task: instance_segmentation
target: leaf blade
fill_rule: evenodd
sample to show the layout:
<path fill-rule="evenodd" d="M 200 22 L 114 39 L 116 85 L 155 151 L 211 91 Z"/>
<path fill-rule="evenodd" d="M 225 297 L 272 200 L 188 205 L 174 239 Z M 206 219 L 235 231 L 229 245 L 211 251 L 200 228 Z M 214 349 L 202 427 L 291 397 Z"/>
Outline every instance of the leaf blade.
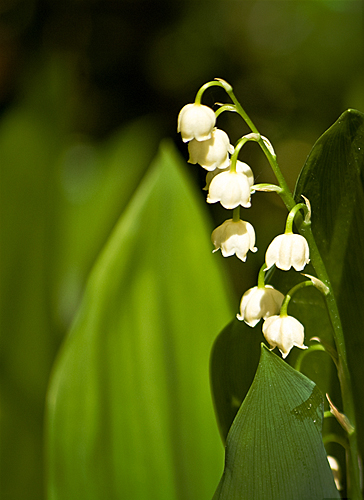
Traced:
<path fill-rule="evenodd" d="M 322 441 L 321 432 L 323 413 L 323 398 L 316 385 L 306 377 L 293 369 L 280 358 L 272 353 L 262 344 L 259 366 L 252 385 L 230 429 L 227 440 L 225 470 L 213 500 L 273 499 L 321 499 L 327 497 L 340 498 L 335 486 Z"/>

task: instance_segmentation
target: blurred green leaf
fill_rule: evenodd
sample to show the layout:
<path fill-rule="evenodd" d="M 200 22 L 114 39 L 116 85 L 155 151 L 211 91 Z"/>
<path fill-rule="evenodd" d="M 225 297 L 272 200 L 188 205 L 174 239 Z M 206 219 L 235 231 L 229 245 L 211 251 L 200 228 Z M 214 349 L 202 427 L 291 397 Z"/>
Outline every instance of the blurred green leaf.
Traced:
<path fill-rule="evenodd" d="M 56 270 L 55 285 L 54 308 L 57 314 L 57 319 L 64 329 L 68 326 L 79 304 L 86 278 L 100 251 L 110 235 L 120 215 L 127 205 L 155 154 L 160 138 L 160 128 L 155 116 L 146 116 L 130 123 L 116 132 L 109 138 L 99 143 L 91 142 L 87 137 L 70 135 L 58 159 L 57 170 L 58 178 L 59 202 L 57 218 L 57 241 L 55 265 Z"/>
<path fill-rule="evenodd" d="M 221 471 L 222 451 L 211 404 L 208 379 L 208 358 L 214 336 L 232 314 L 218 263 L 211 253 L 209 238 L 210 225 L 201 209 L 199 194 L 194 191 L 184 173 L 178 157 L 169 143 L 163 143 L 159 153 L 122 217 L 91 274 L 81 309 L 56 363 L 48 395 L 48 443 L 47 452 L 49 467 L 48 493 L 51 500 L 130 498 L 134 500 L 211 498 Z"/>
<path fill-rule="evenodd" d="M 115 132 L 112 137 L 97 144 L 75 134 L 69 115 L 75 111 L 70 103 L 74 98 L 74 66 L 68 58 L 54 55 L 33 60 L 28 74 L 24 77 L 22 98 L 2 114 L 0 125 L 1 203 L 2 218 L 1 231 L 1 253 L 0 416 L 0 498 L 30 500 L 40 500 L 44 496 L 43 430 L 45 396 L 50 372 L 59 344 L 79 302 L 86 276 L 155 153 L 158 144 L 159 126 L 153 117 L 142 118 Z"/>
<path fill-rule="evenodd" d="M 323 415 L 323 397 L 315 384 L 306 377 L 292 368 L 279 357 L 272 353 L 262 343 L 261 356 L 257 372 L 250 390 L 239 410 L 228 434 L 226 452 L 225 470 L 213 500 L 293 500 L 321 500 L 325 498 L 341 498 L 335 486 L 322 441 L 321 430 Z"/>
<path fill-rule="evenodd" d="M 62 139 L 57 122 L 49 124 L 42 112 L 25 102 L 10 110 L 3 116 L 0 124 L 1 206 L 2 215 L 1 226 L 1 321 L 0 348 L 0 498 L 39 500 L 43 494 L 43 431 L 44 401 L 48 377 L 58 344 L 57 336 L 52 321 L 50 298 L 52 287 L 52 250 L 57 199 L 54 164 L 56 156 L 61 147 Z"/>

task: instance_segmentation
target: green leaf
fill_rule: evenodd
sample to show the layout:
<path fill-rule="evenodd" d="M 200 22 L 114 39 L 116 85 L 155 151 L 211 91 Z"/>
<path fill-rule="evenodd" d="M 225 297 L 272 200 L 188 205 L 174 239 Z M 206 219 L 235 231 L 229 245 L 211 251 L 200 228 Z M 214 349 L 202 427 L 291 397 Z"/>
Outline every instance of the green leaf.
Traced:
<path fill-rule="evenodd" d="M 364 400 L 363 396 L 364 374 L 360 361 L 364 356 L 364 340 L 361 327 L 364 323 L 364 289 L 362 285 L 364 278 L 363 252 L 364 244 L 364 114 L 355 110 L 348 110 L 318 139 L 311 152 L 297 182 L 295 193 L 296 201 L 303 194 L 310 200 L 312 208 L 312 230 L 333 286 L 343 327 L 356 407 L 359 445 L 362 457 L 364 454 Z M 329 394 L 338 393 L 338 382 L 334 377 Z M 338 395 L 334 401 L 340 408 L 340 400 Z M 311 317 L 317 317 L 316 311 L 312 308 Z"/>
<path fill-rule="evenodd" d="M 263 338 L 261 334 L 261 324 L 253 329 L 236 318 L 226 326 L 219 335 L 214 343 L 211 355 L 210 365 L 211 383 L 216 414 L 221 435 L 223 442 L 225 442 L 231 425 L 239 408 L 251 385 L 257 369 L 260 355 L 260 343 Z"/>
<path fill-rule="evenodd" d="M 28 79 L 24 77 L 22 95 L 2 112 L 0 125 L 1 205 L 2 216 L 1 233 L 2 248 L 1 259 L 0 408 L 0 497 L 28 500 L 41 500 L 44 496 L 43 429 L 45 397 L 51 368 L 62 338 L 79 302 L 86 276 L 153 157 L 158 145 L 159 127 L 153 116 L 138 119 L 122 129 L 115 131 L 112 137 L 96 144 L 75 133 L 75 125 L 69 121 L 68 112 L 74 114 L 75 94 L 73 64 L 52 52 L 48 57 L 33 61 Z"/>
<path fill-rule="evenodd" d="M 321 500 L 325 498 L 341 498 L 335 486 L 322 441 L 321 430 L 323 415 L 323 397 L 315 384 L 306 377 L 292 368 L 280 358 L 271 352 L 262 343 L 260 363 L 252 385 L 236 416 L 227 438 L 225 469 L 213 500 L 308 500 Z"/>
<path fill-rule="evenodd" d="M 213 339 L 232 314 L 218 262 L 211 253 L 209 237 L 210 223 L 201 209 L 200 194 L 194 191 L 184 173 L 180 160 L 169 143 L 163 143 L 159 153 L 120 220 L 91 274 L 81 309 L 56 363 L 48 395 L 47 427 L 48 491 L 50 500 L 109 499 L 157 500 L 206 499 L 211 498 L 221 470 L 222 449 L 215 422 L 209 390 L 208 359 Z"/>
<path fill-rule="evenodd" d="M 43 106 L 49 96 L 47 82 L 43 79 L 43 84 L 37 89 L 42 98 L 42 107 L 33 105 L 27 92 L 24 98 L 2 113 L 0 125 L 1 204 L 1 275 L 0 290 L 1 296 L 0 369 L 0 497 L 27 500 L 39 500 L 43 498 L 43 436 L 44 400 L 50 371 L 58 345 L 58 331 L 54 324 L 50 297 L 53 291 L 52 274 L 54 260 L 53 247 L 58 197 L 56 190 L 55 160 L 64 140 L 64 132 L 55 113 L 49 121 L 46 110 Z M 63 74 L 66 81 L 69 74 L 64 70 Z M 26 88 L 30 92 L 35 90 Z"/>

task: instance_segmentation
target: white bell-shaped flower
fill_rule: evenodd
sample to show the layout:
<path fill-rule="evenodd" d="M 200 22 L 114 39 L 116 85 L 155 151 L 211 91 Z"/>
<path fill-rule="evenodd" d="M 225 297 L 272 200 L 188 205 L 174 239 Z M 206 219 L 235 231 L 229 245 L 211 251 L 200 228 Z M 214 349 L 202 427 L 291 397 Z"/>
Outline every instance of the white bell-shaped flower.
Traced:
<path fill-rule="evenodd" d="M 227 220 L 213 231 L 211 238 L 215 248 L 212 252 L 215 252 L 221 249 L 221 254 L 225 257 L 231 256 L 235 254 L 239 259 L 245 262 L 248 251 L 256 252 L 258 250 L 255 246 L 255 232 L 253 226 L 248 222 L 240 220 L 236 222 L 231 219 Z"/>
<path fill-rule="evenodd" d="M 249 165 L 241 161 L 237 160 L 236 167 L 236 172 L 245 174 L 247 177 L 250 187 L 254 184 L 254 175 L 252 170 Z M 227 171 L 231 168 L 229 167 L 228 167 L 223 170 L 219 169 L 216 169 L 212 171 L 209 171 L 206 176 L 206 184 L 204 188 L 202 189 L 207 190 L 212 180 L 215 176 L 223 171 Z"/>
<path fill-rule="evenodd" d="M 213 203 L 220 202 L 223 207 L 227 209 L 233 209 L 240 205 L 248 209 L 251 205 L 250 199 L 251 197 L 250 183 L 248 177 L 242 173 L 230 171 L 226 171 L 215 176 L 210 183 L 207 199 L 207 203 Z"/>
<path fill-rule="evenodd" d="M 204 141 L 211 138 L 211 134 L 216 122 L 216 117 L 214 111 L 207 106 L 194 103 L 185 105 L 181 110 L 178 116 L 178 121 L 177 132 L 180 132 L 184 143 L 195 139 L 198 141 Z"/>
<path fill-rule="evenodd" d="M 291 316 L 285 315 L 286 316 L 274 315 L 266 319 L 263 324 L 262 329 L 263 334 L 272 349 L 278 347 L 284 359 L 288 355 L 291 349 L 295 346 L 305 350 L 308 347 L 304 345 L 304 327 L 298 320 Z"/>
<path fill-rule="evenodd" d="M 194 164 L 198 163 L 205 169 L 211 171 L 217 168 L 224 169 L 228 167 L 230 163 L 229 153 L 233 153 L 233 147 L 230 143 L 228 135 L 222 130 L 218 129 L 214 129 L 211 134 L 211 138 L 203 141 L 199 141 L 195 139 L 190 142 L 188 146 L 190 156 L 188 162 Z"/>
<path fill-rule="evenodd" d="M 301 271 L 309 261 L 309 247 L 306 239 L 302 235 L 291 233 L 287 233 L 276 236 L 270 244 L 267 250 L 265 259 L 267 268 L 268 269 L 275 264 L 279 269 L 288 270 L 292 267 L 297 271 Z"/>
<path fill-rule="evenodd" d="M 241 321 L 246 321 L 244 322 L 253 328 L 262 318 L 266 319 L 271 316 L 278 314 L 284 299 L 284 295 L 270 285 L 266 285 L 262 288 L 256 286 L 246 291 L 242 297 L 240 305 L 240 316 L 238 313 L 237 318 Z"/>

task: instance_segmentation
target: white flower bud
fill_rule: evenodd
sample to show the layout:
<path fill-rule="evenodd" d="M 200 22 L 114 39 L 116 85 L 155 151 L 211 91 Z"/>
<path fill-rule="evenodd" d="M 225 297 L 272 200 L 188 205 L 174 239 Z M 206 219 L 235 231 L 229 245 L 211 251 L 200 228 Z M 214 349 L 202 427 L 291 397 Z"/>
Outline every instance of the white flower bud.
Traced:
<path fill-rule="evenodd" d="M 256 252 L 258 250 L 255 246 L 255 232 L 253 227 L 250 223 L 240 220 L 235 222 L 231 219 L 227 220 L 213 231 L 211 238 L 215 248 L 212 252 L 215 252 L 221 249 L 221 254 L 225 257 L 231 256 L 235 254 L 239 259 L 245 262 L 248 251 Z"/>
<path fill-rule="evenodd" d="M 216 117 L 214 111 L 207 106 L 194 103 L 185 105 L 181 110 L 178 116 L 178 121 L 177 132 L 181 132 L 183 142 L 187 142 L 195 139 L 198 141 L 203 141 L 210 139 L 212 131 L 216 122 Z"/>
<path fill-rule="evenodd" d="M 278 347 L 284 359 L 288 355 L 293 346 L 295 346 L 305 350 L 308 347 L 303 344 L 304 340 L 304 327 L 298 320 L 291 316 L 286 316 L 274 315 L 266 319 L 263 324 L 262 329 L 263 334 L 272 349 Z"/>
<path fill-rule="evenodd" d="M 203 141 L 199 141 L 195 139 L 190 142 L 188 146 L 190 157 L 188 162 L 193 164 L 197 163 L 207 170 L 211 171 L 217 168 L 222 169 L 228 167 L 230 163 L 229 154 L 233 152 L 233 147 L 230 143 L 228 135 L 223 131 L 219 129 L 214 129 L 211 134 L 211 138 Z"/>
<path fill-rule="evenodd" d="M 251 206 L 250 197 L 251 199 L 250 183 L 248 178 L 245 174 L 231 171 L 226 171 L 215 176 L 210 183 L 207 199 L 207 203 L 213 203 L 220 202 L 223 207 L 227 209 L 233 209 L 240 205 L 246 208 Z"/>
<path fill-rule="evenodd" d="M 254 184 L 254 176 L 252 171 L 249 165 L 241 161 L 237 160 L 236 167 L 236 172 L 241 173 L 242 173 L 247 176 L 247 177 L 250 187 Z M 202 189 L 207 190 L 212 180 L 215 176 L 223 171 L 227 171 L 231 168 L 229 167 L 228 167 L 223 170 L 219 169 L 216 169 L 212 171 L 209 171 L 206 176 L 206 184 L 204 188 Z"/>
<path fill-rule="evenodd" d="M 288 270 L 292 267 L 297 271 L 301 271 L 309 261 L 309 247 L 307 241 L 302 235 L 290 233 L 287 233 L 276 236 L 270 244 L 267 250 L 265 259 L 267 268 L 268 269 L 275 264 L 279 269 Z"/>
<path fill-rule="evenodd" d="M 263 289 L 256 286 L 246 291 L 242 297 L 240 305 L 240 316 L 238 313 L 237 318 L 241 321 L 245 321 L 249 326 L 254 327 L 259 322 L 261 318 L 266 319 L 271 316 L 278 314 L 284 299 L 284 295 L 280 292 L 269 285 L 265 285 Z"/>

